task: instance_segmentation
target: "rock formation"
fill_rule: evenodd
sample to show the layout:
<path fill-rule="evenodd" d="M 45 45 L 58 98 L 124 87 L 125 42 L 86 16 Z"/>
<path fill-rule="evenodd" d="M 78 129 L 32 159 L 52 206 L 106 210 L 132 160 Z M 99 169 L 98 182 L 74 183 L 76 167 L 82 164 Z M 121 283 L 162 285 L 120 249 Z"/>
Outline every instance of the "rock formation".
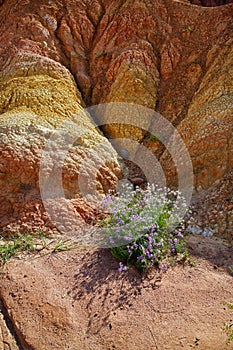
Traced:
<path fill-rule="evenodd" d="M 176 127 L 185 142 L 193 163 L 194 175 L 194 225 L 202 225 L 232 242 L 233 212 L 233 199 L 232 192 L 233 172 L 232 59 L 233 55 L 232 30 L 233 5 L 230 0 L 38 0 L 0 0 L 0 228 L 3 235 L 15 235 L 20 232 L 55 229 L 41 200 L 41 187 L 46 188 L 53 218 L 60 222 L 59 230 L 72 230 L 77 220 L 87 221 L 94 210 L 88 195 L 94 188 L 100 195 L 115 187 L 123 172 L 120 158 L 107 138 L 126 137 L 146 146 L 159 160 L 170 186 L 177 187 L 177 172 L 169 153 L 156 137 L 132 125 L 123 126 L 115 123 L 98 129 L 85 108 L 103 103 L 120 102 L 139 104 L 157 111 Z M 108 257 L 99 263 L 98 252 L 75 252 L 59 258 L 51 254 L 40 260 L 13 261 L 0 276 L 0 350 L 33 349 L 37 350 L 98 349 L 100 343 L 105 348 L 116 348 L 109 336 L 110 323 L 109 318 L 120 312 L 122 318 L 113 321 L 117 349 L 122 349 L 127 342 L 128 349 L 157 346 L 152 331 L 146 328 L 149 318 L 143 319 L 135 338 L 124 330 L 128 324 L 130 304 L 124 309 L 127 293 L 137 303 L 135 297 L 142 293 L 140 307 L 154 309 L 150 288 L 145 299 L 145 290 L 141 291 L 133 274 L 132 280 L 116 279 L 117 263 Z M 174 311 L 186 331 L 189 318 L 183 319 L 184 309 L 178 305 L 177 278 L 181 281 L 182 298 L 187 309 L 193 301 L 196 314 L 191 324 L 199 324 L 199 301 L 192 289 L 191 269 L 172 274 L 172 282 L 167 281 L 159 299 L 157 281 L 153 284 L 154 299 L 160 304 L 152 318 L 162 327 L 157 330 L 159 345 L 163 346 L 163 337 L 170 338 L 172 330 L 166 326 L 163 334 L 163 324 L 170 322 L 170 312 L 164 311 L 170 290 L 172 290 L 169 308 Z M 221 272 L 213 270 L 204 290 L 202 313 L 208 304 L 208 316 L 210 321 L 222 297 L 230 298 L 232 281 Z M 223 350 L 225 338 L 217 339 L 221 326 L 216 322 L 214 329 L 204 326 L 202 347 L 206 349 L 217 341 Z M 69 147 L 62 171 L 62 183 L 65 197 L 63 206 L 57 184 L 60 180 L 64 144 Z M 177 328 L 171 347 L 186 346 L 182 332 Z M 206 265 L 195 272 L 195 282 L 206 283 Z M 67 201 L 74 210 L 74 217 L 66 210 Z M 228 248 L 222 244 L 218 253 L 223 256 Z M 214 298 L 218 284 L 222 289 L 219 298 Z M 143 178 L 133 172 L 134 181 L 143 182 Z M 104 324 L 100 333 L 95 331 L 99 321 Z M 111 265 L 111 273 L 104 271 L 107 264 Z M 187 286 L 191 298 L 186 304 Z M 65 139 L 56 139 L 59 130 Z M 38 177 L 43 162 L 43 178 Z M 226 314 L 220 309 L 222 324 Z M 188 340 L 195 339 L 193 328 Z M 133 317 L 138 318 L 138 311 L 135 306 Z M 95 311 L 96 304 L 99 309 L 100 317 Z M 119 338 L 119 326 L 124 336 Z M 49 145 L 50 153 L 43 151 Z M 116 307 L 112 307 L 112 294 Z"/>
<path fill-rule="evenodd" d="M 124 102 L 140 104 L 158 111 L 174 125 L 183 137 L 193 162 L 196 191 L 208 190 L 219 184 L 230 171 L 233 165 L 232 150 L 232 22 L 233 7 L 228 1 L 200 1 L 201 6 L 196 6 L 187 1 L 146 0 L 140 1 L 71 1 L 36 1 L 1 1 L 0 13 L 2 20 L 1 24 L 0 61 L 1 73 L 0 125 L 1 129 L 0 198 L 1 207 L 0 226 L 6 232 L 43 227 L 52 228 L 40 198 L 38 176 L 42 151 L 53 130 L 61 126 L 64 121 L 74 121 L 78 125 L 89 130 L 88 135 L 83 135 L 73 146 L 63 168 L 63 186 L 66 197 L 72 202 L 78 217 L 86 219 L 92 208 L 83 200 L 78 183 L 78 178 L 88 188 L 92 185 L 87 182 L 97 163 L 99 168 L 96 177 L 96 188 L 102 193 L 115 186 L 121 176 L 121 167 L 116 153 L 109 143 L 95 127 L 89 115 L 84 110 L 85 106 L 109 102 Z M 165 170 L 168 184 L 175 185 L 175 169 L 168 153 L 158 141 L 149 142 L 146 133 L 131 126 L 124 127 L 114 124 L 102 128 L 107 137 L 128 137 L 146 145 L 159 159 Z M 91 152 L 93 157 L 92 166 L 83 178 L 79 177 L 80 165 Z M 227 4 L 226 6 L 208 7 Z M 105 162 L 106 157 L 112 161 Z"/>

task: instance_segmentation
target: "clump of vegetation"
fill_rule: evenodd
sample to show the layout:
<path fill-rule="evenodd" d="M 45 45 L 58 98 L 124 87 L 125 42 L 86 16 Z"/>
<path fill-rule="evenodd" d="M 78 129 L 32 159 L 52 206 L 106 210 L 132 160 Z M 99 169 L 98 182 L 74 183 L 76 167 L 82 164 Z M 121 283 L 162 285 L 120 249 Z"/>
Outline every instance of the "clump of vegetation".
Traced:
<path fill-rule="evenodd" d="M 160 141 L 160 140 L 159 136 L 155 134 L 151 134 L 149 140 L 150 142 L 159 141 Z"/>
<path fill-rule="evenodd" d="M 152 266 L 156 266 L 165 271 L 170 263 L 171 258 L 179 254 L 179 258 L 183 257 L 184 259 L 188 257 L 187 249 L 185 248 L 184 223 L 181 219 L 181 212 L 184 213 L 187 209 L 185 201 L 179 192 L 167 189 L 149 185 L 145 190 L 138 188 L 133 192 L 131 187 L 126 185 L 121 193 L 115 195 L 110 193 L 103 202 L 104 209 L 108 211 L 109 215 L 107 219 L 101 223 L 104 232 L 107 238 L 107 245 L 110 249 L 113 256 L 120 260 L 120 271 L 125 270 L 130 266 L 134 265 L 140 271 L 148 271 Z"/>
<path fill-rule="evenodd" d="M 60 252 L 70 250 L 76 247 L 73 245 L 65 244 L 70 240 L 62 240 L 62 239 L 58 241 L 52 249 L 52 253 L 55 252 Z"/>
<path fill-rule="evenodd" d="M 33 251 L 36 249 L 32 235 L 27 234 L 23 236 L 15 238 L 7 239 L 2 240 L 2 242 L 0 242 L 0 261 L 4 264 L 12 257 L 18 253 L 27 251 L 25 252 Z"/>
<path fill-rule="evenodd" d="M 68 240 L 58 239 L 60 240 L 54 239 L 50 239 L 46 240 L 42 233 L 39 232 L 35 234 L 26 234 L 22 236 L 14 238 L 5 238 L 0 236 L 0 263 L 2 262 L 3 265 L 5 265 L 9 259 L 15 256 L 20 253 L 40 252 L 45 249 L 47 250 L 47 254 L 51 254 L 68 250 L 76 248 L 75 244 L 74 246 L 66 243 L 70 241 Z"/>
<path fill-rule="evenodd" d="M 231 345 L 230 344 L 233 340 L 233 322 L 229 323 L 224 323 L 224 327 L 223 329 L 227 336 L 228 337 L 226 343 L 227 345 Z M 233 304 L 231 303 L 225 302 L 224 300 L 223 304 L 225 305 L 232 310 L 233 310 Z"/>

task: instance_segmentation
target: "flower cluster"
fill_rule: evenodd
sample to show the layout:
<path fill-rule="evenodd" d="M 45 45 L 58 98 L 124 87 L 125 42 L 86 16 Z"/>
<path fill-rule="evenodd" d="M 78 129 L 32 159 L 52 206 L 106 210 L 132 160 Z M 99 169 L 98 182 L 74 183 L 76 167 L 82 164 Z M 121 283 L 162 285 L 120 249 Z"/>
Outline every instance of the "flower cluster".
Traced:
<path fill-rule="evenodd" d="M 154 265 L 161 266 L 164 271 L 166 268 L 164 261 L 167 257 L 182 251 L 184 242 L 184 237 L 182 232 L 184 231 L 184 224 L 181 219 L 181 215 L 188 209 L 184 199 L 179 192 L 170 190 L 166 188 L 159 188 L 153 185 L 148 185 L 145 190 L 138 188 L 134 192 L 130 187 L 126 185 L 121 193 L 115 194 L 109 194 L 102 203 L 103 209 L 108 213 L 108 217 L 102 225 L 104 231 L 107 238 L 107 244 L 110 248 L 113 255 L 121 261 L 119 270 L 124 271 L 123 264 L 134 265 L 140 270 L 146 270 Z"/>

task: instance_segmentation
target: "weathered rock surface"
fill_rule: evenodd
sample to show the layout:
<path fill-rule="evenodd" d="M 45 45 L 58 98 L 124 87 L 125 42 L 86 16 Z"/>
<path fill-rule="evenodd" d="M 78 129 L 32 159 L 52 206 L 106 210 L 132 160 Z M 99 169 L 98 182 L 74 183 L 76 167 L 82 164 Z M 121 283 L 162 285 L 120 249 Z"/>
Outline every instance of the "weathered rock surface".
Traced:
<path fill-rule="evenodd" d="M 107 140 L 98 130 L 85 110 L 85 106 L 109 102 L 124 102 L 140 104 L 158 111 L 177 127 L 187 146 L 193 162 L 196 194 L 194 201 L 196 213 L 194 224 L 209 228 L 232 242 L 233 211 L 232 200 L 233 167 L 232 110 L 232 1 L 214 0 L 142 0 L 138 1 L 98 0 L 40 0 L 36 1 L 0 0 L 0 71 L 0 227 L 6 236 L 21 231 L 44 229 L 49 231 L 54 229 L 41 200 L 41 187 L 51 186 L 52 215 L 61 224 L 60 231 L 72 231 L 76 219 L 86 220 L 92 211 L 91 202 L 82 196 L 96 189 L 101 194 L 114 187 L 122 175 L 118 155 Z M 225 336 L 220 330 L 228 312 L 221 308 L 221 300 L 230 298 L 232 293 L 232 278 L 202 262 L 195 271 L 188 267 L 169 271 L 160 287 L 155 279 L 142 286 L 142 280 L 132 272 L 128 277 L 118 276 L 117 263 L 104 253 L 78 251 L 60 256 L 49 254 L 34 260 L 14 260 L 0 275 L 0 350 L 109 349 L 162 349 L 167 339 L 166 349 L 185 349 L 198 346 L 202 350 L 226 349 Z M 167 152 L 157 140 L 150 141 L 145 131 L 131 126 L 108 125 L 103 130 L 110 137 L 127 137 L 146 145 L 159 159 L 167 176 L 168 183 L 176 185 L 176 172 Z M 66 199 L 63 203 L 55 190 L 60 169 L 63 142 L 51 144 L 52 152 L 48 155 L 42 184 L 38 181 L 43 150 L 56 129 L 64 124 L 68 125 L 67 143 L 72 142 L 63 168 L 62 183 Z M 215 249 L 221 257 L 230 256 L 226 263 L 228 267 L 232 265 L 232 249 L 222 244 Z M 213 247 L 211 243 L 203 248 L 204 256 L 208 259 Z M 145 181 L 140 173 L 130 175 L 135 183 Z M 65 205 L 67 201 L 74 207 L 75 216 L 70 215 Z M 73 132 L 77 126 L 80 133 L 73 144 Z"/>
<path fill-rule="evenodd" d="M 24 274 L 22 275 L 21 266 L 14 267 L 14 274 L 7 278 L 1 288 L 1 299 L 3 302 L 18 338 L 19 343 L 23 349 L 79 349 L 83 349 L 84 337 L 82 330 L 87 321 L 84 316 L 82 310 L 73 310 L 67 307 L 67 301 L 62 294 L 62 289 L 57 283 L 57 292 L 56 292 L 54 283 L 51 283 L 53 279 L 52 274 L 50 278 L 47 270 L 46 275 L 42 267 L 36 271 L 31 264 L 24 266 Z M 15 286 L 11 291 L 8 289 L 11 283 Z M 42 297 L 41 292 L 42 285 L 44 292 Z M 28 284 L 29 279 L 31 285 Z"/>
<path fill-rule="evenodd" d="M 76 133 L 78 138 L 72 140 L 71 144 L 76 141 L 74 147 L 69 152 L 63 168 L 63 189 L 67 198 L 71 199 L 78 218 L 85 219 L 90 215 L 92 209 L 89 204 L 83 200 L 80 191 L 78 180 L 82 181 L 82 190 L 86 191 L 93 185 L 86 181 L 89 174 L 89 181 L 93 180 L 100 193 L 106 192 L 110 188 L 115 186 L 121 171 L 119 166 L 117 154 L 106 139 L 98 131 L 89 116 L 84 110 L 84 103 L 72 76 L 68 70 L 56 60 L 57 56 L 52 54 L 48 54 L 50 43 L 53 48 L 55 37 L 54 31 L 56 20 L 46 16 L 46 9 L 43 14 L 47 27 L 38 20 L 38 16 L 35 12 L 33 18 L 26 14 L 26 3 L 21 7 L 19 3 L 14 5 L 9 3 L 2 6 L 2 17 L 9 10 L 9 20 L 15 16 L 14 20 L 18 27 L 12 27 L 10 31 L 5 31 L 5 40 L 1 42 L 1 68 L 2 72 L 0 105 L 1 155 L 1 191 L 0 195 L 1 211 L 0 215 L 1 225 L 5 232 L 22 231 L 29 229 L 50 229 L 54 226 L 49 220 L 41 202 L 39 180 L 40 163 L 44 148 L 53 131 L 57 128 L 61 128 L 64 122 L 72 122 L 71 128 L 79 127 Z M 59 166 L 59 154 L 64 147 L 58 143 L 54 145 L 53 153 L 48 156 L 46 173 L 40 186 L 46 186 L 46 182 L 50 182 L 54 186 L 53 178 Z M 84 161 L 88 164 L 88 170 L 84 169 L 82 178 L 78 178 Z M 56 208 L 55 212 L 56 217 L 61 216 L 61 208 Z M 25 14 L 22 18 L 20 14 L 21 10 Z M 6 30 L 3 23 L 2 30 Z M 57 160 L 57 165 L 52 161 Z M 92 174 L 97 175 L 92 179 Z M 39 10 L 43 10 L 43 5 Z"/>
<path fill-rule="evenodd" d="M 19 346 L 17 342 L 17 337 L 7 315 L 6 309 L 4 307 L 1 300 L 0 305 L 0 350 L 20 350 Z"/>
<path fill-rule="evenodd" d="M 213 234 L 217 234 L 222 237 L 226 239 L 233 245 L 233 236 L 232 232 L 233 222 L 233 195 L 232 191 L 233 175 L 232 170 L 228 175 L 222 178 L 218 185 L 207 190 L 206 191 L 202 191 L 193 197 L 193 223 L 202 229 L 209 228 Z"/>
<path fill-rule="evenodd" d="M 231 301 L 233 284 L 233 278 L 223 269 L 232 265 L 232 248 L 218 241 L 196 237 L 190 237 L 190 245 L 195 253 L 196 267 L 178 265 L 161 277 L 153 273 L 150 278 L 141 276 L 133 270 L 120 274 L 118 270 L 118 263 L 107 250 L 95 250 L 83 251 L 79 249 L 53 254 L 21 256 L 8 263 L 0 275 L 0 297 L 7 311 L 9 324 L 14 330 L 18 343 L 19 349 L 52 350 L 56 349 L 63 350 L 97 350 L 107 349 L 126 350 L 169 349 L 184 350 L 197 347 L 201 350 L 228 350 L 229 346 L 225 344 L 226 336 L 222 330 L 223 322 L 228 322 L 232 316 L 231 310 L 222 305 L 222 300 Z M 4 345 L 2 345 L 0 332 L 0 348 L 18 350 L 2 325 L 0 316 L 0 328 L 3 334 Z M 205 257 L 205 261 L 197 256 Z M 10 346 L 6 345 L 9 340 Z"/>
<path fill-rule="evenodd" d="M 102 193 L 115 184 L 120 171 L 116 153 L 108 142 L 97 130 L 82 106 L 81 96 L 77 91 L 71 77 L 56 76 L 56 70 L 54 70 L 52 76 L 42 71 L 38 74 L 17 77 L 17 75 L 9 77 L 5 75 L 1 88 L 1 108 L 2 112 L 0 122 L 1 134 L 1 226 L 9 230 L 21 228 L 26 231 L 29 224 L 37 228 L 43 228 L 44 224 L 48 222 L 40 201 L 39 179 L 40 163 L 44 148 L 55 127 L 61 127 L 64 121 L 70 120 L 72 128 L 79 126 L 77 133 L 77 141 L 72 149 L 70 150 L 63 168 L 63 187 L 66 197 L 76 199 L 75 206 L 77 210 L 77 215 L 87 217 L 91 210 L 86 202 L 80 199 L 78 177 L 82 168 L 83 161 L 87 158 L 90 175 L 98 169 L 102 174 L 97 180 L 98 190 Z M 43 179 L 40 183 L 40 188 L 46 185 L 47 180 L 53 186 L 61 159 L 59 155 L 65 147 L 62 143 L 54 142 L 53 148 L 47 156 Z M 90 185 L 87 181 L 82 187 L 85 191 Z M 21 64 L 26 68 L 27 62 L 21 60 Z M 40 57 L 32 57 L 39 61 Z M 64 143 L 69 145 L 69 139 Z M 47 69 L 53 69 L 48 65 Z M 108 165 L 104 165 L 108 159 Z"/>
<path fill-rule="evenodd" d="M 187 116 L 178 127 L 178 130 L 182 136 L 192 156 L 195 176 L 195 186 L 198 191 L 211 187 L 226 174 L 232 168 L 233 164 L 233 106 L 232 102 L 233 94 L 232 84 L 233 72 L 233 68 L 232 64 L 233 58 L 233 41 L 229 40 L 220 50 L 215 47 L 207 54 L 207 71 L 203 79 L 190 104 Z M 222 85 L 219 82 L 224 81 Z"/>
<path fill-rule="evenodd" d="M 2 135 L 1 142 L 1 228 L 26 230 L 34 222 L 36 227 L 51 226 L 40 201 L 38 175 L 41 152 L 50 134 L 48 130 L 53 130 L 66 120 L 73 120 L 75 114 L 82 112 L 77 122 L 91 130 L 88 138 L 73 146 L 63 172 L 63 183 L 66 197 L 74 201 L 78 216 L 85 218 L 90 208 L 81 198 L 77 181 L 80 170 L 79 165 L 96 142 L 94 158 L 101 169 L 96 184 L 99 191 L 103 192 L 115 185 L 120 174 L 120 168 L 116 154 L 106 140 L 93 127 L 91 119 L 82 111 L 86 105 L 117 101 L 140 104 L 157 110 L 176 126 L 184 139 L 193 162 L 196 191 L 211 188 L 229 173 L 232 168 L 232 26 L 233 7 L 230 3 L 217 1 L 201 1 L 202 7 L 193 5 L 186 1 L 144 0 L 139 2 L 107 1 L 59 1 L 19 2 L 11 0 L 1 2 L 1 23 L 0 31 L 3 35 L 0 45 L 0 64 L 2 73 L 0 106 Z M 131 126 L 123 128 L 118 125 L 109 125 L 103 129 L 111 137 L 130 137 L 141 143 L 146 133 Z M 175 172 L 167 153 L 157 141 L 148 146 L 160 159 L 170 184 L 175 178 Z M 82 183 L 88 192 L 91 186 L 88 182 L 89 175 L 95 173 L 95 166 L 93 161 L 90 170 L 82 179 Z M 107 153 L 112 161 L 101 168 Z M 97 145 L 106 144 L 104 157 Z"/>

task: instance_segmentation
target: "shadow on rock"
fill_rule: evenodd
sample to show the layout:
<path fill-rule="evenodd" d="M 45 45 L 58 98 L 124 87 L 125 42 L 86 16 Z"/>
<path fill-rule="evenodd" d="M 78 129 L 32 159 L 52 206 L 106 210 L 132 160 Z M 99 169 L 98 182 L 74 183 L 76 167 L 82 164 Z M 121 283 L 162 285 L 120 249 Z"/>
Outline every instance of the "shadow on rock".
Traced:
<path fill-rule="evenodd" d="M 82 263 L 78 271 L 74 276 L 75 282 L 73 288 L 68 292 L 74 300 L 86 306 L 89 321 L 88 328 L 88 332 L 96 334 L 100 331 L 103 326 L 109 325 L 110 330 L 111 329 L 110 316 L 114 316 L 118 310 L 129 309 L 143 293 L 143 289 L 147 288 L 154 289 L 158 288 L 161 277 L 157 272 L 150 276 L 141 275 L 138 271 L 133 268 L 121 273 L 118 270 L 118 264 L 109 251 L 103 249 L 98 251 L 89 252 L 82 257 Z"/>

